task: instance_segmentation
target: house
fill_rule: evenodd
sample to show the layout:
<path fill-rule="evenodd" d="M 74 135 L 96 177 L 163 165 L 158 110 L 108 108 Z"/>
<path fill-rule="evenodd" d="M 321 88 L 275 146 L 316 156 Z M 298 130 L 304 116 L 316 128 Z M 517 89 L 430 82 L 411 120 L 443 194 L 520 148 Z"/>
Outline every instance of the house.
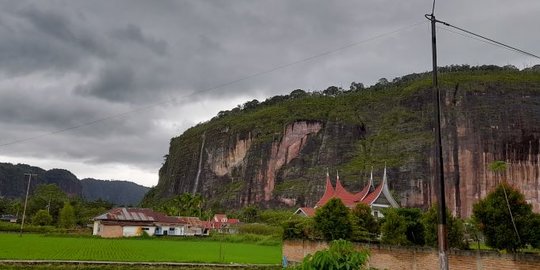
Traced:
<path fill-rule="evenodd" d="M 203 222 L 195 217 L 173 217 L 145 208 L 114 208 L 105 213 L 94 218 L 93 231 L 93 235 L 97 235 L 108 238 L 117 237 L 125 237 L 140 236 L 145 232 L 151 236 L 164 236 L 168 235 L 177 236 L 204 235 L 208 235 L 208 231 L 204 226 Z"/>
<path fill-rule="evenodd" d="M 221 233 L 237 233 L 238 231 L 237 227 L 236 225 L 240 223 L 239 219 L 233 219 L 229 218 L 224 214 L 215 214 L 212 219 L 206 222 L 206 228 L 213 231 Z"/>
<path fill-rule="evenodd" d="M 1 215 L 0 217 L 0 221 L 8 222 L 12 223 L 16 223 L 18 219 L 15 215 Z"/>
<path fill-rule="evenodd" d="M 328 172 L 327 173 L 325 191 L 324 193 L 314 207 L 302 207 L 296 210 L 294 214 L 311 217 L 314 216 L 317 208 L 323 206 L 332 198 L 337 198 L 341 200 L 346 207 L 353 208 L 359 203 L 367 204 L 372 210 L 372 214 L 376 217 L 383 217 L 381 210 L 390 207 L 398 208 L 399 205 L 392 196 L 388 187 L 387 176 L 385 167 L 382 181 L 380 182 L 378 186 L 374 186 L 373 181 L 373 171 L 367 185 L 360 191 L 356 193 L 352 193 L 346 190 L 342 185 L 339 178 L 339 175 L 337 176 L 335 189 L 331 182 Z"/>

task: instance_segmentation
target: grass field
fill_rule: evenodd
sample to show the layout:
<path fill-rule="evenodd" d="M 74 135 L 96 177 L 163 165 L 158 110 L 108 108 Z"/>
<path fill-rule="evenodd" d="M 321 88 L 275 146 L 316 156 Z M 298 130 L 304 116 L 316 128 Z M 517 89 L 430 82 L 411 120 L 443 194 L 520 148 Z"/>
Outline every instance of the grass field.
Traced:
<path fill-rule="evenodd" d="M 245 243 L 234 243 L 211 241 L 160 239 L 153 238 L 149 239 L 107 239 L 84 237 L 74 237 L 52 236 L 32 234 L 26 234 L 21 237 L 16 234 L 0 234 L 0 259 L 42 260 L 76 260 L 109 261 L 171 262 L 239 263 L 258 264 L 279 264 L 281 259 L 281 245 L 268 246 Z"/>

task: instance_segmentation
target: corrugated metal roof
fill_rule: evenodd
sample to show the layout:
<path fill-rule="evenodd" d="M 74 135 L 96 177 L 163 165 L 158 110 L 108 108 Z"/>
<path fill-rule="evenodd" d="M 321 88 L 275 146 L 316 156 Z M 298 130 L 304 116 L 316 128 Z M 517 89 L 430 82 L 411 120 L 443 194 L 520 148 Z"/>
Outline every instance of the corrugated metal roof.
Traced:
<path fill-rule="evenodd" d="M 174 217 L 170 217 L 162 213 L 156 212 L 150 209 L 144 208 L 114 208 L 105 213 L 94 218 L 94 220 L 104 220 L 127 221 L 150 221 L 173 222 L 178 222 L 178 219 Z"/>

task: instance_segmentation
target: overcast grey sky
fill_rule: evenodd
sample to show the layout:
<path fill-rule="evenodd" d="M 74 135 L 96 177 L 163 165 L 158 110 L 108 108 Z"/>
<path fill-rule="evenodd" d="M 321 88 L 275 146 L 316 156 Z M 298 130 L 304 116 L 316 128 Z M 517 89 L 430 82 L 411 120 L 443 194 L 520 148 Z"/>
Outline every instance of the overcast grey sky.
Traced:
<path fill-rule="evenodd" d="M 352 80 L 369 85 L 384 77 L 389 79 L 411 73 L 428 71 L 431 66 L 430 35 L 429 25 L 422 15 L 431 11 L 431 0 L 387 1 L 325 1 L 303 0 L 276 1 L 230 0 L 152 1 L 21 0 L 17 1 L 0 1 L 0 145 L 31 137 L 38 138 L 0 147 L 0 162 L 25 163 L 46 168 L 66 168 L 81 178 L 126 179 L 148 186 L 157 184 L 159 168 L 168 149 L 170 139 L 196 123 L 208 120 L 221 110 L 229 109 L 254 98 L 263 100 L 274 95 L 288 93 L 295 89 L 320 90 L 332 85 L 348 88 Z M 505 1 L 501 0 L 438 1 L 436 11 L 437 18 L 535 53 L 539 53 L 540 0 Z M 537 60 L 445 31 L 438 30 L 439 64 L 480 64 L 514 65 L 521 68 L 539 64 Z M 350 44 L 363 41 L 398 29 L 404 30 L 334 53 L 210 91 L 203 90 Z M 87 126 L 51 135 L 43 135 L 164 101 L 170 102 Z"/>

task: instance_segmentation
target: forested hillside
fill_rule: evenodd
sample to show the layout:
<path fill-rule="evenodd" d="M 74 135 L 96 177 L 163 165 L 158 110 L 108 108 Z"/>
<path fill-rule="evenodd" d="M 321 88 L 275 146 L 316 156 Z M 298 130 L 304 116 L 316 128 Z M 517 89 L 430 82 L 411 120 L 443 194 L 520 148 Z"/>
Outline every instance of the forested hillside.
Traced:
<path fill-rule="evenodd" d="M 67 170 L 63 169 L 57 169 L 45 170 L 41 168 L 23 164 L 0 163 L 0 197 L 13 198 L 19 198 L 24 197 L 26 191 L 28 180 L 27 173 L 36 174 L 32 178 L 30 188 L 31 194 L 37 186 L 44 184 L 56 184 L 62 191 L 71 196 L 81 196 L 88 200 L 94 200 L 101 199 L 116 205 L 138 205 L 149 188 L 126 181 L 111 181 L 92 179 L 87 179 L 79 180 L 74 174 Z"/>
<path fill-rule="evenodd" d="M 93 201 L 99 199 L 110 202 L 116 205 L 131 206 L 137 206 L 145 195 L 149 188 L 128 181 L 104 180 L 100 180 L 89 178 L 81 179 L 82 189 L 82 195 L 86 200 Z"/>
<path fill-rule="evenodd" d="M 375 85 L 365 89 L 361 83 L 353 83 L 348 90 L 330 86 L 324 91 L 308 92 L 298 89 L 285 96 L 275 96 L 263 102 L 252 100 L 229 111 L 221 112 L 211 120 L 193 127 L 171 140 L 169 152 L 161 169 L 159 183 L 145 198 L 145 205 L 157 204 L 162 199 L 186 192 L 203 194 L 209 208 L 221 209 L 256 204 L 266 207 L 297 206 L 312 206 L 323 192 L 325 175 L 327 168 L 334 179 L 337 171 L 346 188 L 356 192 L 367 182 L 369 173 L 373 167 L 376 184 L 381 179 L 384 166 L 388 167 L 390 188 L 403 206 L 429 207 L 435 195 L 431 167 L 432 141 L 432 110 L 431 75 L 426 73 L 409 75 L 389 81 L 383 78 Z M 450 208 L 458 215 L 470 216 L 472 204 L 487 193 L 500 180 L 486 169 L 490 163 L 502 159 L 509 164 L 505 177 L 513 184 L 523 187 L 527 199 L 531 201 L 537 211 L 540 209 L 538 168 L 540 128 L 540 76 L 537 68 L 521 71 L 511 67 L 485 66 L 481 67 L 454 66 L 441 69 L 440 81 L 443 98 L 443 137 L 447 194 Z"/>

